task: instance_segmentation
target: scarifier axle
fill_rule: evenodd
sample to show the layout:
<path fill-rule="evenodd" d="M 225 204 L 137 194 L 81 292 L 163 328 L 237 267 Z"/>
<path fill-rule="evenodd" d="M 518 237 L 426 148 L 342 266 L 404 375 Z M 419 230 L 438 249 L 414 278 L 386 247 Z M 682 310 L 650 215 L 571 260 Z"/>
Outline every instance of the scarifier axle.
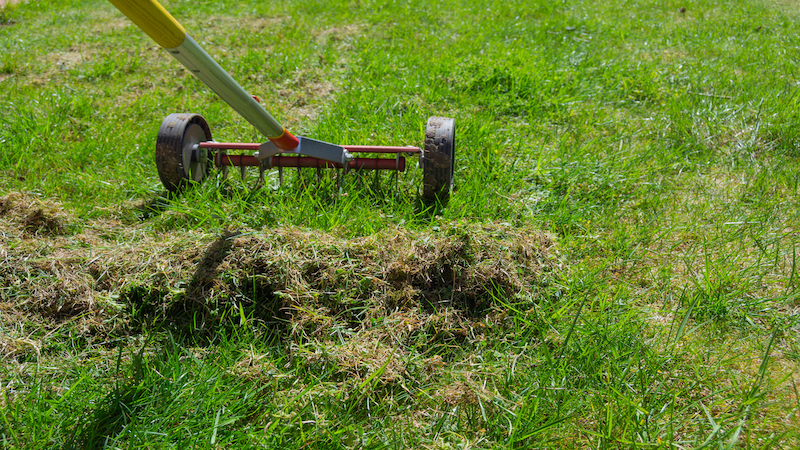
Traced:
<path fill-rule="evenodd" d="M 231 166 L 262 167 L 262 168 L 283 167 L 325 168 L 343 168 L 345 164 L 328 161 L 320 158 L 289 156 L 271 156 L 267 158 L 261 158 L 259 154 L 251 155 L 229 155 L 225 152 L 220 151 L 215 154 L 214 163 L 216 167 Z M 354 158 L 346 162 L 347 166 L 350 170 L 392 170 L 404 173 L 406 166 L 405 155 L 413 155 L 421 153 L 421 149 L 417 147 L 342 145 L 349 153 L 371 153 L 396 154 L 396 159 L 382 158 Z M 229 150 L 245 150 L 258 152 L 262 144 L 256 143 L 222 143 L 209 141 L 196 144 L 198 149 Z"/>

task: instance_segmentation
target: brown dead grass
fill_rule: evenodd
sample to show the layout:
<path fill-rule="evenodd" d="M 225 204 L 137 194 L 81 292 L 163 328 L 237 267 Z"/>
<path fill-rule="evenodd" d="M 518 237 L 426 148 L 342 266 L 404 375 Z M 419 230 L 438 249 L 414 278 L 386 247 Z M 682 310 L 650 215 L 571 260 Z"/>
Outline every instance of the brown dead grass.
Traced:
<path fill-rule="evenodd" d="M 36 235 L 56 235 L 63 234 L 70 222 L 69 218 L 57 204 L 16 193 L 10 193 L 0 199 L 0 220 L 9 223 L 27 236 Z"/>
<path fill-rule="evenodd" d="M 794 242 L 797 236 L 792 210 L 780 209 L 769 227 L 738 216 L 732 205 L 749 195 L 747 182 L 732 172 L 722 169 L 696 176 L 690 184 L 675 189 L 674 208 L 665 208 L 664 223 L 686 224 L 660 236 L 638 254 L 640 271 L 624 271 L 623 276 L 639 289 L 643 308 L 652 312 L 645 315 L 653 337 L 651 341 L 658 352 L 674 355 L 674 369 L 665 374 L 668 383 L 677 390 L 686 389 L 694 397 L 682 399 L 682 405 L 713 392 L 730 392 L 737 393 L 706 403 L 715 416 L 737 415 L 742 405 L 736 399 L 744 399 L 759 379 L 759 371 L 775 317 L 797 317 L 798 304 L 786 301 L 793 288 L 790 284 Z M 796 430 L 800 419 L 797 408 L 798 363 L 788 343 L 793 338 L 779 336 L 771 350 L 769 361 L 759 394 L 764 396 L 758 415 L 749 418 L 749 428 L 772 427 L 768 431 L 780 432 L 777 423 Z M 706 289 L 706 275 L 713 287 L 725 296 L 729 310 L 725 318 L 701 316 L 706 297 L 701 297 L 685 330 L 686 335 L 678 342 L 674 342 L 674 335 L 692 299 Z M 722 334 L 713 324 L 717 321 L 740 321 L 737 331 Z M 787 198 L 791 194 L 774 187 L 768 195 L 775 199 Z M 690 435 L 698 431 L 687 423 L 677 434 Z M 704 367 L 705 373 L 693 373 L 680 369 L 687 367 Z M 713 385 L 702 382 L 703 389 L 689 389 L 700 377 Z M 698 409 L 688 412 L 702 421 L 706 412 Z M 663 292 L 675 292 L 675 298 L 663 298 Z M 681 304 L 677 299 L 685 288 L 686 297 Z M 760 244 L 753 241 L 742 236 L 758 236 Z M 708 325 L 695 328 L 700 321 Z"/>
<path fill-rule="evenodd" d="M 312 34 L 320 46 L 334 46 L 339 59 L 335 61 L 326 61 L 320 56 L 319 67 L 300 70 L 280 89 L 280 97 L 294 99 L 287 117 L 287 123 L 293 124 L 312 123 L 318 119 L 322 105 L 329 103 L 330 99 L 340 88 L 340 80 L 345 68 L 349 62 L 348 53 L 352 48 L 352 39 L 363 31 L 363 27 L 354 24 L 350 24 L 345 26 L 314 30 Z"/>
<path fill-rule="evenodd" d="M 800 15 L 800 3 L 794 0 L 764 0 L 765 3 L 774 5 L 782 12 L 792 15 Z"/>
<path fill-rule="evenodd" d="M 92 61 L 96 54 L 95 50 L 86 50 L 74 46 L 67 49 L 67 51 L 58 51 L 47 54 L 44 58 L 48 63 L 48 66 L 61 70 L 69 70 L 74 69 L 88 61 Z"/>
<path fill-rule="evenodd" d="M 476 323 L 492 313 L 497 298 L 509 298 L 525 291 L 528 285 L 556 269 L 552 239 L 542 232 L 499 224 L 454 224 L 437 231 L 413 231 L 398 227 L 364 237 L 347 239 L 332 234 L 293 229 L 229 231 L 219 235 L 196 231 L 155 235 L 142 229 L 121 239 L 121 225 L 114 222 L 86 222 L 71 216 L 57 204 L 14 192 L 0 198 L 0 231 L 7 237 L 0 248 L 0 258 L 8 269 L 0 278 L 0 328 L 12 331 L 18 321 L 41 325 L 43 331 L 30 335 L 14 334 L 1 351 L 8 356 L 47 346 L 46 332 L 68 322 L 91 339 L 131 332 L 146 324 L 160 322 L 195 337 L 210 334 L 221 327 L 238 325 L 238 307 L 247 312 L 251 324 L 277 330 L 296 343 L 317 342 L 318 355 L 298 352 L 298 356 L 331 360 L 347 375 L 362 378 L 381 370 L 380 380 L 387 382 L 398 379 L 405 371 L 402 351 L 394 349 L 424 332 L 439 341 L 456 343 L 475 338 Z M 240 368 L 257 366 L 257 356 Z M 31 347 L 23 339 L 41 340 Z"/>

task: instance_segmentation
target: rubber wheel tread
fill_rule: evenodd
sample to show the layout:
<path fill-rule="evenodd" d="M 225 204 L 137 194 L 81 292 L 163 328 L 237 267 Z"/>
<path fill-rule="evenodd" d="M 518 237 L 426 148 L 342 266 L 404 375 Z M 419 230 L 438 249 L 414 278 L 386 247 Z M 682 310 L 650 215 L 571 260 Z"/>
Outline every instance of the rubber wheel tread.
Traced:
<path fill-rule="evenodd" d="M 427 122 L 423 156 L 421 163 L 423 174 L 423 180 L 422 199 L 428 203 L 446 203 L 449 199 L 450 193 L 453 187 L 455 151 L 455 122 L 453 118 L 435 117 L 430 117 Z"/>
<path fill-rule="evenodd" d="M 203 130 L 207 141 L 212 140 L 211 131 L 205 119 L 200 114 L 184 113 L 174 113 L 167 116 L 159 128 L 156 145 L 156 165 L 159 176 L 166 189 L 171 192 L 180 192 L 190 184 L 189 167 L 184 167 L 183 158 L 183 151 L 185 131 L 193 124 L 199 125 Z M 206 166 L 210 169 L 210 165 Z"/>

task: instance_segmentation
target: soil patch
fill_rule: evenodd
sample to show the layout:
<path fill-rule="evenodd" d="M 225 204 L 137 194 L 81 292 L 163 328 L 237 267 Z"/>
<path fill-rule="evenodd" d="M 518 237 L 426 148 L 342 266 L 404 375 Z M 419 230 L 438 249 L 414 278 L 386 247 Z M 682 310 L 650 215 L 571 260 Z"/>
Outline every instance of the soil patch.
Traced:
<path fill-rule="evenodd" d="M 6 7 L 6 6 L 13 5 L 20 3 L 21 3 L 21 0 L 0 0 L 0 9 L 2 9 Z"/>

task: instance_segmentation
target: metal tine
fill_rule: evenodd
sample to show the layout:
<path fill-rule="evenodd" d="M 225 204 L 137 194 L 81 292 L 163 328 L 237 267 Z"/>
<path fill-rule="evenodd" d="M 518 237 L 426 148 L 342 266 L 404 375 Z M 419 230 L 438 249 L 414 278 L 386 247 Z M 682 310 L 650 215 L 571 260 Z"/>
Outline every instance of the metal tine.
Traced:
<path fill-rule="evenodd" d="M 305 190 L 306 186 L 305 185 L 305 181 L 302 176 L 302 169 L 300 166 L 300 164 L 298 164 L 297 169 L 297 174 L 298 178 L 300 181 L 300 188 L 301 190 Z"/>
<path fill-rule="evenodd" d="M 401 157 L 401 154 L 398 152 L 395 156 L 395 162 L 396 166 L 395 166 L 398 170 L 393 171 L 392 177 L 394 177 L 395 185 L 395 195 L 399 190 L 399 169 Z"/>
<path fill-rule="evenodd" d="M 341 170 L 341 176 L 339 176 L 339 195 L 343 195 L 345 194 L 344 185 L 344 180 L 347 175 L 349 171 L 349 165 L 344 165 L 344 166 Z M 337 174 L 339 171 L 339 169 L 337 169 Z"/>
<path fill-rule="evenodd" d="M 223 184 L 227 181 L 228 172 L 229 168 L 228 166 L 223 164 L 221 167 L 221 179 L 220 183 Z M 227 156 L 227 152 L 224 150 L 219 150 L 219 160 L 221 164 L 225 160 Z M 218 160 L 217 159 L 215 155 L 214 161 Z"/>
<path fill-rule="evenodd" d="M 259 176 L 257 184 L 257 188 L 262 188 L 265 184 L 265 175 L 266 169 L 262 167 L 259 167 Z"/>
<path fill-rule="evenodd" d="M 278 168 L 278 175 L 279 187 L 282 187 L 283 183 L 283 168 L 284 167 L 280 166 Z"/>

